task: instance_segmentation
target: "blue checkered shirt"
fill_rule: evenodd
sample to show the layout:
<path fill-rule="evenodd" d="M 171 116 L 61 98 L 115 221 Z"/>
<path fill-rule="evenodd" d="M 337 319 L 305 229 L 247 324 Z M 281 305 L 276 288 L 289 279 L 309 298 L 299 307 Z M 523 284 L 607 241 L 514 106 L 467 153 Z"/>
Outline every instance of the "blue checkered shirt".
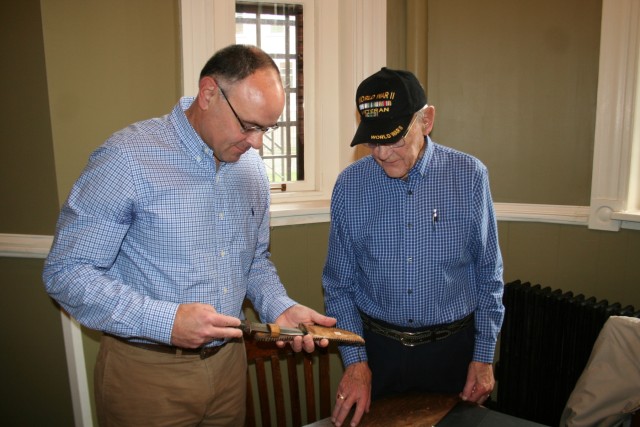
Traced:
<path fill-rule="evenodd" d="M 43 277 L 47 291 L 78 321 L 89 328 L 139 340 L 169 344 L 176 310 L 180 303 L 198 302 L 210 304 L 221 313 L 241 318 L 245 295 L 251 300 L 263 321 L 271 322 L 294 302 L 288 297 L 271 261 L 269 251 L 269 186 L 262 160 L 254 149 L 246 153 L 235 163 L 222 163 L 217 171 L 212 151 L 194 131 L 183 112 L 194 100 L 184 97 L 169 115 L 134 124 L 114 134 L 92 154 L 88 164 L 73 187 L 60 215 L 53 245 L 45 264 Z"/>
<path fill-rule="evenodd" d="M 390 179 L 370 155 L 345 168 L 336 181 L 331 202 L 331 221 L 328 256 L 323 272 L 323 282 L 327 314 L 337 318 L 339 327 L 362 334 L 363 328 L 358 311 L 385 322 L 403 327 L 420 328 L 456 321 L 475 311 L 476 344 L 473 357 L 477 362 L 492 362 L 497 338 L 503 320 L 504 308 L 502 304 L 503 282 L 502 260 L 497 237 L 497 227 L 486 167 L 474 157 L 434 143 L 427 136 L 427 147 L 422 158 L 411 170 L 407 180 Z M 345 365 L 367 359 L 363 348 L 342 345 L 340 350 Z"/>

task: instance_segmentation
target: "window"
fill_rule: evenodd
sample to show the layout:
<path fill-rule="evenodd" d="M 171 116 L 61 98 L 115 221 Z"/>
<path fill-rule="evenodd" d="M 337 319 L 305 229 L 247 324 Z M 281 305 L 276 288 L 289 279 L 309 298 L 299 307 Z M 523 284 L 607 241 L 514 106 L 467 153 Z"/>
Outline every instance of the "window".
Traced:
<path fill-rule="evenodd" d="M 278 162 L 284 165 L 281 176 L 271 178 L 275 182 L 286 182 L 286 191 L 272 192 L 271 225 L 297 224 L 329 221 L 328 208 L 333 185 L 339 172 L 354 160 L 355 154 L 349 144 L 356 127 L 354 99 L 357 85 L 366 77 L 386 64 L 386 0 L 291 0 L 285 1 L 181 0 L 183 72 L 183 94 L 192 96 L 197 92 L 199 71 L 214 51 L 241 40 L 237 33 L 249 33 L 248 26 L 256 25 L 256 42 L 289 31 L 289 41 L 294 32 L 302 35 L 304 44 L 298 40 L 289 44 L 290 51 L 283 50 L 276 52 L 275 60 L 284 68 L 283 79 L 289 94 L 289 106 L 296 108 L 284 113 L 283 120 L 289 128 L 290 136 L 281 135 L 273 142 L 280 147 L 263 149 L 263 157 L 273 155 L 274 170 L 278 170 Z M 242 7 L 256 7 L 256 3 L 262 5 L 262 18 L 283 24 L 269 28 L 248 22 L 255 18 L 243 15 Z M 301 9 L 303 26 L 284 24 L 293 22 Z M 286 162 L 291 162 L 290 176 L 286 175 Z M 303 92 L 304 100 L 294 94 L 293 89 Z M 242 22 L 235 23 L 239 7 Z M 291 14 L 287 21 L 281 14 Z M 293 54 L 292 46 L 300 50 Z M 286 60 L 291 61 L 286 72 Z"/>
<path fill-rule="evenodd" d="M 598 97 L 596 116 L 596 128 L 589 228 L 615 231 L 622 227 L 640 229 L 640 115 L 640 3 L 634 0 L 603 0 Z"/>
<path fill-rule="evenodd" d="M 279 67 L 286 94 L 286 104 L 279 122 L 280 127 L 274 131 L 264 135 L 263 146 L 260 153 L 266 165 L 269 181 L 274 183 L 304 180 L 304 74 L 301 65 L 303 61 L 303 6 L 298 4 L 287 4 L 236 2 L 236 42 L 240 44 L 250 44 L 258 46 L 267 52 L 274 60 Z M 283 191 L 287 187 L 280 187 Z"/>

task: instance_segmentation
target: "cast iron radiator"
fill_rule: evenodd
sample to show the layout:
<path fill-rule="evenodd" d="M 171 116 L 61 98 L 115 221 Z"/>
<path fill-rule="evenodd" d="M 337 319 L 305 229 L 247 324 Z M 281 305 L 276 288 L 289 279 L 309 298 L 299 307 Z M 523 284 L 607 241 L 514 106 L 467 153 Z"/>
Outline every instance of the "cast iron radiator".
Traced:
<path fill-rule="evenodd" d="M 503 300 L 506 311 L 500 338 L 499 359 L 496 365 L 497 401 L 490 406 L 498 411 L 550 426 L 558 426 L 561 414 L 571 392 L 588 361 L 595 340 L 608 317 L 614 315 L 640 317 L 640 311 L 634 311 L 633 306 L 622 307 L 620 303 L 610 304 L 605 300 L 597 301 L 595 297 L 588 298 L 584 296 L 527 283 L 522 283 L 518 280 L 505 285 Z"/>

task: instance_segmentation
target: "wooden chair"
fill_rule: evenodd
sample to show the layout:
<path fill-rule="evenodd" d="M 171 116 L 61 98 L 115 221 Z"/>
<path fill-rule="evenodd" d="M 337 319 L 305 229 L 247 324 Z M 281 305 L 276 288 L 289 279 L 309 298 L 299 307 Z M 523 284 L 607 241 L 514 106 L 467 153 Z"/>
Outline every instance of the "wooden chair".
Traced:
<path fill-rule="evenodd" d="M 250 339 L 245 339 L 248 366 L 247 381 L 247 407 L 246 426 L 255 427 L 257 422 L 254 402 L 257 393 L 261 426 L 268 427 L 272 426 L 271 409 L 275 406 L 276 426 L 287 426 L 287 419 L 295 427 L 302 426 L 303 413 L 306 412 L 306 424 L 329 416 L 331 409 L 329 363 L 329 354 L 326 348 L 318 348 L 310 354 L 304 352 L 294 353 L 289 346 L 279 349 L 274 342 L 261 342 Z M 319 395 L 319 417 L 316 410 L 316 395 Z M 299 380 L 298 367 L 304 376 L 304 384 Z M 255 372 L 255 394 L 251 372 Z M 318 387 L 315 383 L 314 376 L 318 378 Z M 286 410 L 289 406 L 289 417 Z M 284 369 L 287 373 L 285 381 Z M 285 382 L 289 387 L 284 387 Z M 270 376 L 266 373 L 270 370 Z"/>

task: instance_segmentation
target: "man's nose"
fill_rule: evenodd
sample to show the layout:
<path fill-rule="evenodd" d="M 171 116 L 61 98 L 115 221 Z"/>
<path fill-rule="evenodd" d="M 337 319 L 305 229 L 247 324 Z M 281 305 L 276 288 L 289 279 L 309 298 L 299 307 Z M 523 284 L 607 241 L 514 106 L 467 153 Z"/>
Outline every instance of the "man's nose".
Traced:
<path fill-rule="evenodd" d="M 246 135 L 245 140 L 250 144 L 252 148 L 259 150 L 263 145 L 263 132 L 257 131 L 259 132 L 251 132 Z"/>
<path fill-rule="evenodd" d="M 377 146 L 374 150 L 376 153 L 377 157 L 381 160 L 385 160 L 389 158 L 393 152 L 393 148 L 389 147 L 385 145 L 382 144 Z"/>

